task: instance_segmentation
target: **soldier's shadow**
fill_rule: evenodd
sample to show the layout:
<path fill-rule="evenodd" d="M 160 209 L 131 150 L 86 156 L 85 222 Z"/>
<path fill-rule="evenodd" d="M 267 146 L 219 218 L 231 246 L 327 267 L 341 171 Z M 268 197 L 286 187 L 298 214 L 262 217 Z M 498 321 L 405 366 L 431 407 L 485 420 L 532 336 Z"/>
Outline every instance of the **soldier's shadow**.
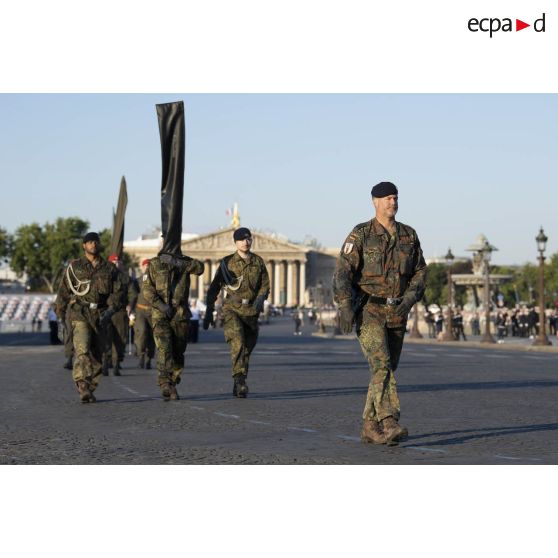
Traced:
<path fill-rule="evenodd" d="M 498 437 L 519 434 L 529 434 L 537 432 L 553 432 L 558 430 L 558 423 L 547 423 L 543 424 L 504 427 L 480 428 L 434 432 L 418 435 L 409 436 L 407 443 L 401 445 L 400 447 L 411 446 L 421 439 L 446 436 L 444 439 L 425 442 L 420 443 L 421 446 L 445 446 L 463 444 L 472 440 L 488 439 Z"/>

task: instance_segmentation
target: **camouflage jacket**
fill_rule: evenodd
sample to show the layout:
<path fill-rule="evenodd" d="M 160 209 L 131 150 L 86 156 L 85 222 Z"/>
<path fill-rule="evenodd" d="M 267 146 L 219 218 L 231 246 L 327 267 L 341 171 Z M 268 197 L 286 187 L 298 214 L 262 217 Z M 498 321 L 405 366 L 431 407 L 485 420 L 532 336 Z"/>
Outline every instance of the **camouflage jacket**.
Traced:
<path fill-rule="evenodd" d="M 61 320 L 65 320 L 66 314 L 69 310 L 71 321 L 88 321 L 94 324 L 102 311 L 109 308 L 115 312 L 121 309 L 125 294 L 125 290 L 120 273 L 112 264 L 99 257 L 97 265 L 93 266 L 85 256 L 71 262 L 64 272 L 63 278 L 60 284 L 56 300 L 56 313 Z M 77 287 L 77 291 L 85 290 L 86 285 L 89 284 L 89 289 L 87 293 L 81 296 L 75 294 L 70 288 L 68 283 L 71 279 L 75 288 L 78 281 L 85 282 Z"/>
<path fill-rule="evenodd" d="M 121 294 L 120 311 L 126 311 L 126 308 L 129 304 L 130 306 L 135 305 L 135 300 L 137 297 L 137 293 L 134 287 L 134 284 L 127 272 L 123 271 L 117 269 L 123 288 Z"/>
<path fill-rule="evenodd" d="M 146 273 L 143 277 L 141 288 L 141 295 L 145 302 L 152 307 L 152 318 L 155 320 L 164 318 L 165 314 L 164 309 L 167 304 L 176 309 L 176 319 L 189 319 L 191 315 L 188 302 L 190 283 L 190 274 L 201 275 L 204 270 L 204 263 L 183 255 L 186 264 L 185 268 L 178 269 L 169 264 L 163 263 L 158 256 L 151 259 Z"/>
<path fill-rule="evenodd" d="M 375 218 L 370 221 L 357 225 L 345 240 L 337 261 L 333 284 L 335 301 L 341 305 L 352 299 L 359 290 L 374 296 L 386 298 L 391 297 L 396 298 L 412 292 L 417 302 L 424 294 L 426 275 L 426 265 L 417 235 L 414 229 L 407 225 L 396 222 L 396 232 L 393 237 Z"/>
<path fill-rule="evenodd" d="M 226 290 L 227 296 L 224 301 L 223 310 L 229 309 L 245 316 L 254 316 L 258 314 L 253 304 L 256 298 L 260 296 L 268 297 L 270 288 L 269 276 L 263 258 L 251 252 L 246 260 L 236 252 L 222 259 L 207 293 L 206 303 L 209 308 L 214 307 L 217 298 L 222 288 Z M 227 285 L 221 265 L 225 265 L 232 280 L 231 286 Z"/>

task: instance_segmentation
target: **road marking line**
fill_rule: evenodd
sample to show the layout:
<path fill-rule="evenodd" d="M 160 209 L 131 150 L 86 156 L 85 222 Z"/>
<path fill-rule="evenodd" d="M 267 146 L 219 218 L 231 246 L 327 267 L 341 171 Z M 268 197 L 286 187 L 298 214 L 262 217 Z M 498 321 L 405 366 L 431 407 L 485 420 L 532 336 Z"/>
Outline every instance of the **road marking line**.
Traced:
<path fill-rule="evenodd" d="M 449 453 L 445 450 L 435 449 L 419 446 L 402 446 L 406 449 L 412 449 L 422 451 L 426 451 L 442 453 Z"/>
<path fill-rule="evenodd" d="M 310 433 L 315 433 L 318 431 L 316 430 L 307 428 L 295 427 L 287 427 L 288 430 L 298 431 Z"/>
<path fill-rule="evenodd" d="M 130 388 L 120 383 L 119 381 L 113 380 L 113 382 L 121 388 L 135 395 L 141 395 L 137 391 Z M 149 397 L 147 396 L 142 396 L 145 397 Z"/>
<path fill-rule="evenodd" d="M 205 408 L 196 406 L 190 406 L 191 409 L 196 410 L 205 410 Z"/>
<path fill-rule="evenodd" d="M 229 418 L 239 419 L 240 418 L 238 415 L 228 414 L 220 412 L 214 412 L 213 414 L 224 417 Z"/>
<path fill-rule="evenodd" d="M 502 459 L 510 460 L 523 461 L 542 461 L 541 459 L 537 458 L 522 458 L 507 456 L 499 455 L 495 455 L 494 457 Z"/>
<path fill-rule="evenodd" d="M 250 419 L 246 421 L 254 424 L 267 425 L 271 426 L 273 424 L 269 422 L 254 420 L 250 420 Z"/>

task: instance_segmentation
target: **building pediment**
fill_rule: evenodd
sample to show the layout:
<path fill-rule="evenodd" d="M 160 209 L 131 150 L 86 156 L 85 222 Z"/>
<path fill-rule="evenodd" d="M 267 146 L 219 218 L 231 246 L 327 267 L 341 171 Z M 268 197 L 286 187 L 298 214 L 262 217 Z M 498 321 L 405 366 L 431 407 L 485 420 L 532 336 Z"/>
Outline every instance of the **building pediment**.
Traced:
<path fill-rule="evenodd" d="M 190 255 L 197 253 L 223 252 L 224 254 L 233 253 L 236 249 L 233 239 L 234 228 L 230 228 L 219 231 L 198 237 L 197 238 L 182 242 L 182 249 L 183 253 Z M 294 244 L 273 237 L 265 234 L 255 231 L 252 233 L 253 239 L 252 250 L 256 253 L 263 256 L 271 257 L 275 254 L 283 256 L 290 256 L 305 255 L 309 250 L 307 247 Z"/>

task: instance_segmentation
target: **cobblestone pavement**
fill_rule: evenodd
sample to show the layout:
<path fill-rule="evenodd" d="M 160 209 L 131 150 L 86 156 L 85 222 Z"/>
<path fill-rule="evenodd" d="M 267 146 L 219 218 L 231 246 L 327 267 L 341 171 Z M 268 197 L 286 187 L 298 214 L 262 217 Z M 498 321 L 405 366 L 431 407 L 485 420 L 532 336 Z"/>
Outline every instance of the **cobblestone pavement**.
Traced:
<path fill-rule="evenodd" d="M 126 357 L 122 377 L 104 377 L 97 392 L 98 404 L 80 405 L 69 371 L 63 369 L 62 348 L 45 344 L 48 334 L 0 335 L 0 464 L 558 464 L 558 355 L 411 343 L 405 346 L 397 376 L 402 406 L 402 423 L 409 427 L 411 438 L 396 447 L 366 445 L 359 442 L 360 418 L 368 383 L 368 369 L 355 339 L 329 339 L 310 336 L 308 325 L 301 336 L 292 336 L 292 320 L 284 318 L 262 327 L 260 341 L 253 356 L 249 379 L 250 395 L 244 401 L 232 398 L 228 351 L 220 329 L 200 333 L 200 342 L 187 348 L 187 369 L 179 386 L 181 401 L 165 403 L 160 397 L 154 371 L 137 369 L 135 357 Z"/>

